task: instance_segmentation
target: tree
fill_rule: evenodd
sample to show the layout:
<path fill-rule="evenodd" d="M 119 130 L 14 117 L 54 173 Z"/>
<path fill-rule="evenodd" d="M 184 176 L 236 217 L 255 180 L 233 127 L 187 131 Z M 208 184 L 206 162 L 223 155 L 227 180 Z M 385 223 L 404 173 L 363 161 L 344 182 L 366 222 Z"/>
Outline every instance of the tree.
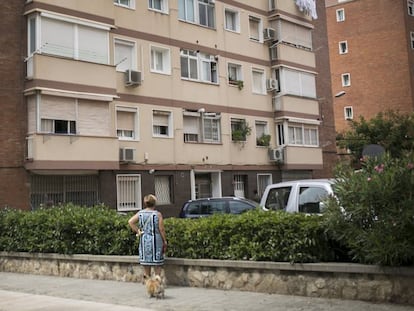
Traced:
<path fill-rule="evenodd" d="M 350 150 L 352 156 L 357 162 L 362 156 L 362 151 L 365 145 L 372 144 L 377 144 L 382 146 L 392 157 L 399 158 L 405 153 L 414 151 L 414 113 L 408 114 L 404 114 L 390 110 L 378 113 L 374 118 L 367 120 L 361 116 L 358 121 L 351 121 L 350 125 L 351 129 L 337 135 L 337 146 Z"/>

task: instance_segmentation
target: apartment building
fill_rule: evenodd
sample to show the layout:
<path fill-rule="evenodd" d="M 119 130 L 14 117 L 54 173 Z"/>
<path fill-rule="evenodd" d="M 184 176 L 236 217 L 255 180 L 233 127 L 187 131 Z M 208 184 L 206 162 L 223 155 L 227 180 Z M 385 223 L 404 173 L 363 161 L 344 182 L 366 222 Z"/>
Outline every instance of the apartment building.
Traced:
<path fill-rule="evenodd" d="M 144 194 L 153 193 L 158 197 L 158 208 L 167 216 L 176 216 L 183 201 L 202 197 L 231 195 L 253 198 L 256 191 L 260 195 L 268 183 L 291 179 L 330 176 L 334 156 L 332 150 L 334 139 L 324 6 L 313 1 L 263 0 L 234 1 L 230 0 L 94 0 L 84 1 L 34 0 L 8 4 L 10 11 L 1 13 L 15 16 L 9 23 L 18 26 L 5 36 L 14 41 L 9 50 L 0 50 L 11 59 L 8 68 L 9 86 L 0 93 L 12 92 L 0 103 L 11 116 L 2 116 L 1 133 L 3 142 L 11 152 L 8 157 L 2 159 L 0 204 L 25 209 L 68 202 L 84 205 L 104 204 L 125 212 L 140 209 Z M 6 139 L 12 130 L 14 142 Z M 8 177 L 10 172 L 18 173 L 15 178 Z"/>
<path fill-rule="evenodd" d="M 332 79 L 332 92 L 334 96 L 335 129 L 339 132 L 349 128 L 347 120 L 358 120 L 360 115 L 368 119 L 383 111 L 390 109 L 404 113 L 413 112 L 414 108 L 413 94 L 414 90 L 413 72 L 414 64 L 414 1 L 410 0 L 325 0 L 326 9 Z"/>

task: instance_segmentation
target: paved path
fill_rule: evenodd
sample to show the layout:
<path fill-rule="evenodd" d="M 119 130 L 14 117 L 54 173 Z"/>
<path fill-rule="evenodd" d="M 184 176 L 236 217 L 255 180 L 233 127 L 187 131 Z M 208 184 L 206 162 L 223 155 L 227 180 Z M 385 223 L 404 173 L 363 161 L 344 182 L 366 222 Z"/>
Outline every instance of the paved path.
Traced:
<path fill-rule="evenodd" d="M 289 296 L 237 291 L 230 291 L 184 287 L 166 287 L 166 299 L 151 299 L 146 296 L 144 285 L 136 283 L 69 278 L 0 272 L 0 311 L 53 311 L 67 311 L 71 310 L 82 311 L 178 311 L 234 311 L 238 310 L 259 311 L 335 311 L 414 311 L 414 306 L 407 306 L 387 304 L 378 304 L 356 301 Z"/>

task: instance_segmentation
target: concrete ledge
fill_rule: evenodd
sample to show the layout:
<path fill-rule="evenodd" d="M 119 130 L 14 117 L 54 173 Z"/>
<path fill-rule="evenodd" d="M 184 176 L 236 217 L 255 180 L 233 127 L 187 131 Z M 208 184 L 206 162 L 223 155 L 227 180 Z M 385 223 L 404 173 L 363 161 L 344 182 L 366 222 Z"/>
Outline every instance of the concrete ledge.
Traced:
<path fill-rule="evenodd" d="M 167 258 L 164 267 L 164 271 L 168 285 L 214 288 L 226 290 L 252 291 L 288 295 L 361 300 L 376 302 L 388 302 L 414 305 L 414 267 L 404 267 L 396 268 L 344 263 L 323 263 L 293 264 L 281 262 L 262 262 L 240 261 L 201 260 L 176 258 Z M 71 255 L 15 252 L 0 252 L 0 271 L 52 275 L 81 278 L 124 281 L 129 282 L 141 282 L 143 273 L 142 268 L 138 263 L 138 256 L 108 256 L 80 254 Z"/>

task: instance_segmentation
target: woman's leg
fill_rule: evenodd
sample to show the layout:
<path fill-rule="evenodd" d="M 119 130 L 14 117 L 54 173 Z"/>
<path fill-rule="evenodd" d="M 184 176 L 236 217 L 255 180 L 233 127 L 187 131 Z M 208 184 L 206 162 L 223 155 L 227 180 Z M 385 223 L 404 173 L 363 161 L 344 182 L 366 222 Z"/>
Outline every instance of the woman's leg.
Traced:
<path fill-rule="evenodd" d="M 144 267 L 143 283 L 145 284 L 145 282 L 151 275 L 151 266 L 146 265 L 142 267 Z"/>
<path fill-rule="evenodd" d="M 158 266 L 160 265 L 154 267 L 155 276 L 156 275 L 161 276 L 162 266 Z"/>

